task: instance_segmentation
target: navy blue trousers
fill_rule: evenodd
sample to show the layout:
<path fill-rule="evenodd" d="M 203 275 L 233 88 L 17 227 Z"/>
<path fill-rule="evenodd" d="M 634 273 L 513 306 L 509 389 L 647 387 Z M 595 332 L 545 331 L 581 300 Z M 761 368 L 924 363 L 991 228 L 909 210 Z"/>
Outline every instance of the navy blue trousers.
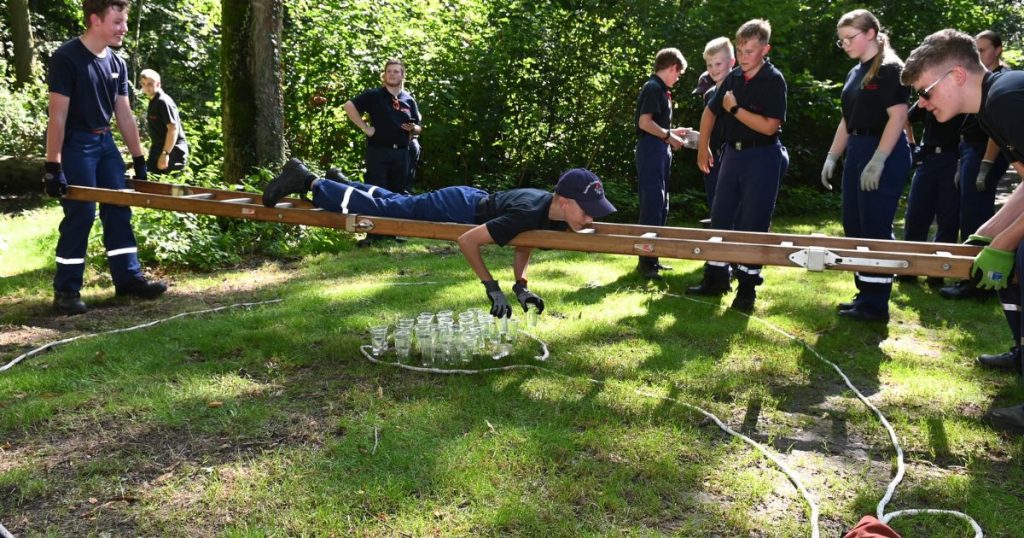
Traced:
<path fill-rule="evenodd" d="M 365 183 L 382 187 L 395 192 L 405 192 L 409 186 L 408 178 L 410 153 L 408 148 L 404 146 L 396 148 L 389 146 L 367 145 L 365 159 L 366 168 Z"/>
<path fill-rule="evenodd" d="M 960 195 L 954 181 L 958 159 L 958 154 L 951 152 L 946 153 L 933 153 L 925 156 L 921 166 L 917 169 L 911 184 L 905 221 L 904 239 L 908 241 L 927 241 L 930 226 L 934 218 L 937 227 L 934 239 L 937 242 L 954 243 L 958 241 L 959 229 L 959 207 Z"/>
<path fill-rule="evenodd" d="M 1001 152 L 995 160 L 986 178 L 986 188 L 982 191 L 978 191 L 975 184 L 986 147 L 984 143 L 976 144 L 961 142 L 960 147 L 960 233 L 962 240 L 966 240 L 968 236 L 976 232 L 978 228 L 994 215 L 995 197 L 998 182 L 1008 169 L 1009 164 Z"/>
<path fill-rule="evenodd" d="M 635 154 L 638 178 L 639 210 L 639 225 L 662 226 L 666 225 L 669 206 L 667 186 L 672 161 L 671 148 L 666 142 L 650 135 L 645 134 L 640 136 L 635 149 Z M 642 263 L 655 263 L 659 260 L 655 257 L 639 257 Z"/>
<path fill-rule="evenodd" d="M 125 164 L 114 142 L 111 132 L 100 134 L 85 131 L 67 130 L 62 150 L 62 166 L 69 185 L 115 189 L 125 189 Z M 96 216 L 96 202 L 61 200 L 64 216 L 59 226 L 59 236 L 56 248 L 56 272 L 53 283 L 55 291 L 63 293 L 78 293 L 82 289 L 89 234 Z M 142 277 L 137 254 L 137 245 L 131 224 L 132 213 L 130 207 L 105 204 L 99 204 L 99 215 L 102 225 L 104 246 L 113 283 L 117 286 Z"/>
<path fill-rule="evenodd" d="M 319 208 L 334 212 L 359 214 L 435 222 L 450 222 L 466 224 L 476 224 L 476 209 L 480 200 L 488 196 L 488 192 L 471 187 L 461 186 L 448 187 L 422 194 L 410 195 L 393 192 L 381 187 L 355 182 L 338 182 L 321 178 L 313 184 L 313 204 Z"/>
<path fill-rule="evenodd" d="M 707 205 L 709 212 L 713 206 L 715 191 L 717 187 L 718 176 L 721 166 L 720 162 L 721 160 L 722 149 L 718 148 L 713 151 L 713 165 L 708 173 L 703 176 Z"/>
<path fill-rule="evenodd" d="M 765 232 L 769 230 L 782 178 L 788 170 L 789 162 L 788 150 L 779 143 L 772 145 L 742 150 L 726 145 L 721 156 L 716 188 L 711 213 L 711 227 L 715 229 Z M 734 273 L 740 286 L 755 286 L 762 283 L 761 265 L 752 265 L 735 264 Z M 729 267 L 726 263 L 709 261 L 705 268 L 706 276 L 715 279 L 728 278 Z"/>
<path fill-rule="evenodd" d="M 893 223 L 899 200 L 902 195 L 912 163 L 911 151 L 904 134 L 899 139 L 885 162 L 878 189 L 874 191 L 863 191 L 860 187 L 861 173 L 878 147 L 879 136 L 850 135 L 848 143 L 842 181 L 842 217 L 845 236 L 875 239 L 894 239 Z M 858 292 L 854 302 L 858 304 L 864 304 L 880 312 L 888 312 L 888 302 L 894 278 L 894 274 L 857 272 L 854 277 Z"/>

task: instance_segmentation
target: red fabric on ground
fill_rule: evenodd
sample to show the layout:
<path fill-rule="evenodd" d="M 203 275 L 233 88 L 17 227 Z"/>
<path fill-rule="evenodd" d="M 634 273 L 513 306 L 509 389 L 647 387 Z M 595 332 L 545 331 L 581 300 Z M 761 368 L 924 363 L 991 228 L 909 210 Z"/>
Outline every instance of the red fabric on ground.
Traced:
<path fill-rule="evenodd" d="M 872 516 L 864 516 L 855 527 L 843 536 L 843 538 L 901 538 L 901 536 L 892 529 Z"/>

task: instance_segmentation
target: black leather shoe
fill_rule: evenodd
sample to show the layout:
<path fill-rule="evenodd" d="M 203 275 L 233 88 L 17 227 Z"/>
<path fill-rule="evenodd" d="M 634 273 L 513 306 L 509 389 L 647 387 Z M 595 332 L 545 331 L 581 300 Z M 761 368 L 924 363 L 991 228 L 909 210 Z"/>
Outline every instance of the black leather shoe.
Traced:
<path fill-rule="evenodd" d="M 977 357 L 976 361 L 979 366 L 992 369 L 1020 372 L 1020 363 L 1016 349 L 1012 349 L 1006 352 L 998 354 L 984 354 Z"/>
<path fill-rule="evenodd" d="M 167 290 L 167 286 L 164 282 L 158 281 L 148 281 L 144 279 L 136 279 L 120 285 L 115 285 L 115 296 L 130 296 L 145 299 L 152 299 L 160 296 Z"/>
<path fill-rule="evenodd" d="M 331 180 L 344 183 L 348 181 L 348 178 L 342 173 L 340 169 L 332 167 L 326 171 L 324 177 Z"/>
<path fill-rule="evenodd" d="M 650 280 L 663 280 L 656 265 L 644 263 L 639 263 L 636 269 L 637 272 L 642 278 Z"/>
<path fill-rule="evenodd" d="M 659 262 L 658 262 L 653 266 L 659 271 L 669 271 L 673 270 L 673 268 L 669 266 L 664 265 Z"/>
<path fill-rule="evenodd" d="M 306 168 L 302 162 L 292 157 L 284 166 L 281 173 L 271 181 L 263 191 L 262 202 L 264 206 L 272 208 L 283 198 L 291 194 L 299 194 L 304 198 L 316 176 Z"/>
<path fill-rule="evenodd" d="M 86 312 L 87 308 L 84 302 L 82 301 L 78 292 L 55 292 L 53 303 L 53 308 L 59 313 L 65 315 L 78 315 Z"/>
<path fill-rule="evenodd" d="M 838 312 L 840 317 L 861 321 L 876 322 L 889 322 L 889 316 L 888 312 L 879 311 L 863 304 L 857 304 L 849 308 Z"/>
<path fill-rule="evenodd" d="M 706 278 L 704 278 L 698 285 L 689 287 L 687 288 L 686 293 L 691 295 L 712 296 L 716 296 L 724 294 L 731 291 L 731 287 L 728 283 L 728 281 L 722 282 Z"/>
<path fill-rule="evenodd" d="M 749 313 L 753 312 L 756 299 L 756 291 L 753 289 L 748 289 L 740 288 L 731 305 L 731 308 L 740 312 Z"/>
<path fill-rule="evenodd" d="M 986 299 L 994 295 L 994 291 L 990 290 L 984 290 L 976 287 L 975 283 L 971 280 L 962 280 L 951 286 L 944 287 L 939 290 L 939 294 L 944 298 L 953 300 L 973 298 L 980 299 Z"/>
<path fill-rule="evenodd" d="M 998 429 L 1012 431 L 1018 433 L 1024 432 L 1024 405 L 1018 405 L 1013 407 L 994 409 L 988 412 L 983 418 L 985 422 Z"/>

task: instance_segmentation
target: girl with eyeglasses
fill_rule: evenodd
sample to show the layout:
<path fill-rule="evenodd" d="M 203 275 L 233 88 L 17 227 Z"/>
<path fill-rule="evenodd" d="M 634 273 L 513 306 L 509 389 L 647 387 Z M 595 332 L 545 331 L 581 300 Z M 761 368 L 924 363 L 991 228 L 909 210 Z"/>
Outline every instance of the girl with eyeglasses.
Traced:
<path fill-rule="evenodd" d="M 831 190 L 830 180 L 834 174 L 838 158 L 846 151 L 842 183 L 842 218 L 845 236 L 879 239 L 893 239 L 893 219 L 911 167 L 911 150 L 903 129 L 907 121 L 909 89 L 901 84 L 902 61 L 890 47 L 888 38 L 881 30 L 879 20 L 869 11 L 858 9 L 842 15 L 837 25 L 838 46 L 851 58 L 859 61 L 848 73 L 842 92 L 842 116 L 821 173 L 822 185 Z M 852 301 L 838 305 L 839 316 L 860 321 L 889 321 L 888 305 L 894 274 L 858 272 L 853 276 L 858 292 Z"/>

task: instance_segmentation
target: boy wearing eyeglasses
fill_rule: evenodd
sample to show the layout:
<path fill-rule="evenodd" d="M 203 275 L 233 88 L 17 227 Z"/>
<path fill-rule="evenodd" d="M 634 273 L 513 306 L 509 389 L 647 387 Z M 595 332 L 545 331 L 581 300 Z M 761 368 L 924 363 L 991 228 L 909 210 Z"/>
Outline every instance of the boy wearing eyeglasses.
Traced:
<path fill-rule="evenodd" d="M 415 99 L 404 88 L 405 66 L 399 59 L 388 59 L 385 64 L 384 71 L 381 75 L 383 86 L 368 90 L 343 104 L 347 117 L 366 135 L 367 144 L 365 156 L 366 171 L 364 178 L 366 183 L 383 187 L 394 192 L 405 192 L 409 189 L 410 157 L 409 145 L 411 138 L 420 134 L 422 130 L 422 118 Z M 384 238 L 379 236 L 369 235 L 359 246 L 367 246 Z M 363 119 L 364 114 L 369 115 L 369 124 Z"/>
<path fill-rule="evenodd" d="M 878 239 L 893 239 L 893 220 L 909 174 L 912 160 L 910 147 L 904 131 L 908 110 L 909 89 L 900 82 L 902 62 L 889 45 L 888 35 L 882 33 L 878 19 L 870 12 L 859 8 L 843 15 L 837 25 L 837 44 L 851 58 L 859 61 L 848 73 L 841 95 L 842 115 L 821 173 L 821 182 L 829 191 L 838 159 L 845 151 L 846 157 L 842 179 L 842 220 L 845 236 Z M 856 272 L 853 277 L 857 290 L 854 300 L 837 305 L 840 317 L 853 320 L 887 322 L 889 318 L 889 299 L 895 274 Z"/>
<path fill-rule="evenodd" d="M 702 173 L 710 174 L 715 159 L 710 146 L 710 139 L 720 121 L 724 141 L 714 200 L 711 212 L 711 226 L 715 229 L 765 232 L 769 229 L 781 180 L 788 168 L 788 153 L 778 137 L 787 112 L 787 87 L 783 75 L 766 57 L 770 50 L 771 26 L 767 20 L 755 19 L 743 24 L 736 33 L 736 52 L 738 67 L 729 72 L 703 112 L 699 132 L 697 164 Z M 757 286 L 763 283 L 760 265 L 735 264 L 733 272 L 737 279 L 738 289 L 731 306 L 738 311 L 750 312 L 754 309 Z M 701 295 L 720 295 L 729 290 L 729 267 L 709 264 L 705 265 L 702 283 L 688 288 L 687 293 Z"/>
<path fill-rule="evenodd" d="M 981 128 L 1001 149 L 1016 171 L 1024 178 L 1024 71 L 989 73 L 981 62 L 975 40 L 969 35 L 950 28 L 930 35 L 910 55 L 902 75 L 903 82 L 918 89 L 918 105 L 932 112 L 939 121 L 947 121 L 961 113 L 975 114 Z M 1020 268 L 1024 260 L 1024 249 L 1020 246 L 1024 237 L 1024 190 L 1017 188 L 1004 205 L 970 237 L 970 242 L 986 245 L 975 259 L 971 273 L 980 277 L 979 288 L 998 290 L 1014 341 L 1009 353 L 998 356 L 988 356 L 1000 360 L 978 360 L 982 366 L 1011 369 L 1021 373 L 1021 308 L 1023 301 L 1020 286 Z M 990 410 L 985 419 L 997 427 L 1024 433 L 1024 404 Z"/>

